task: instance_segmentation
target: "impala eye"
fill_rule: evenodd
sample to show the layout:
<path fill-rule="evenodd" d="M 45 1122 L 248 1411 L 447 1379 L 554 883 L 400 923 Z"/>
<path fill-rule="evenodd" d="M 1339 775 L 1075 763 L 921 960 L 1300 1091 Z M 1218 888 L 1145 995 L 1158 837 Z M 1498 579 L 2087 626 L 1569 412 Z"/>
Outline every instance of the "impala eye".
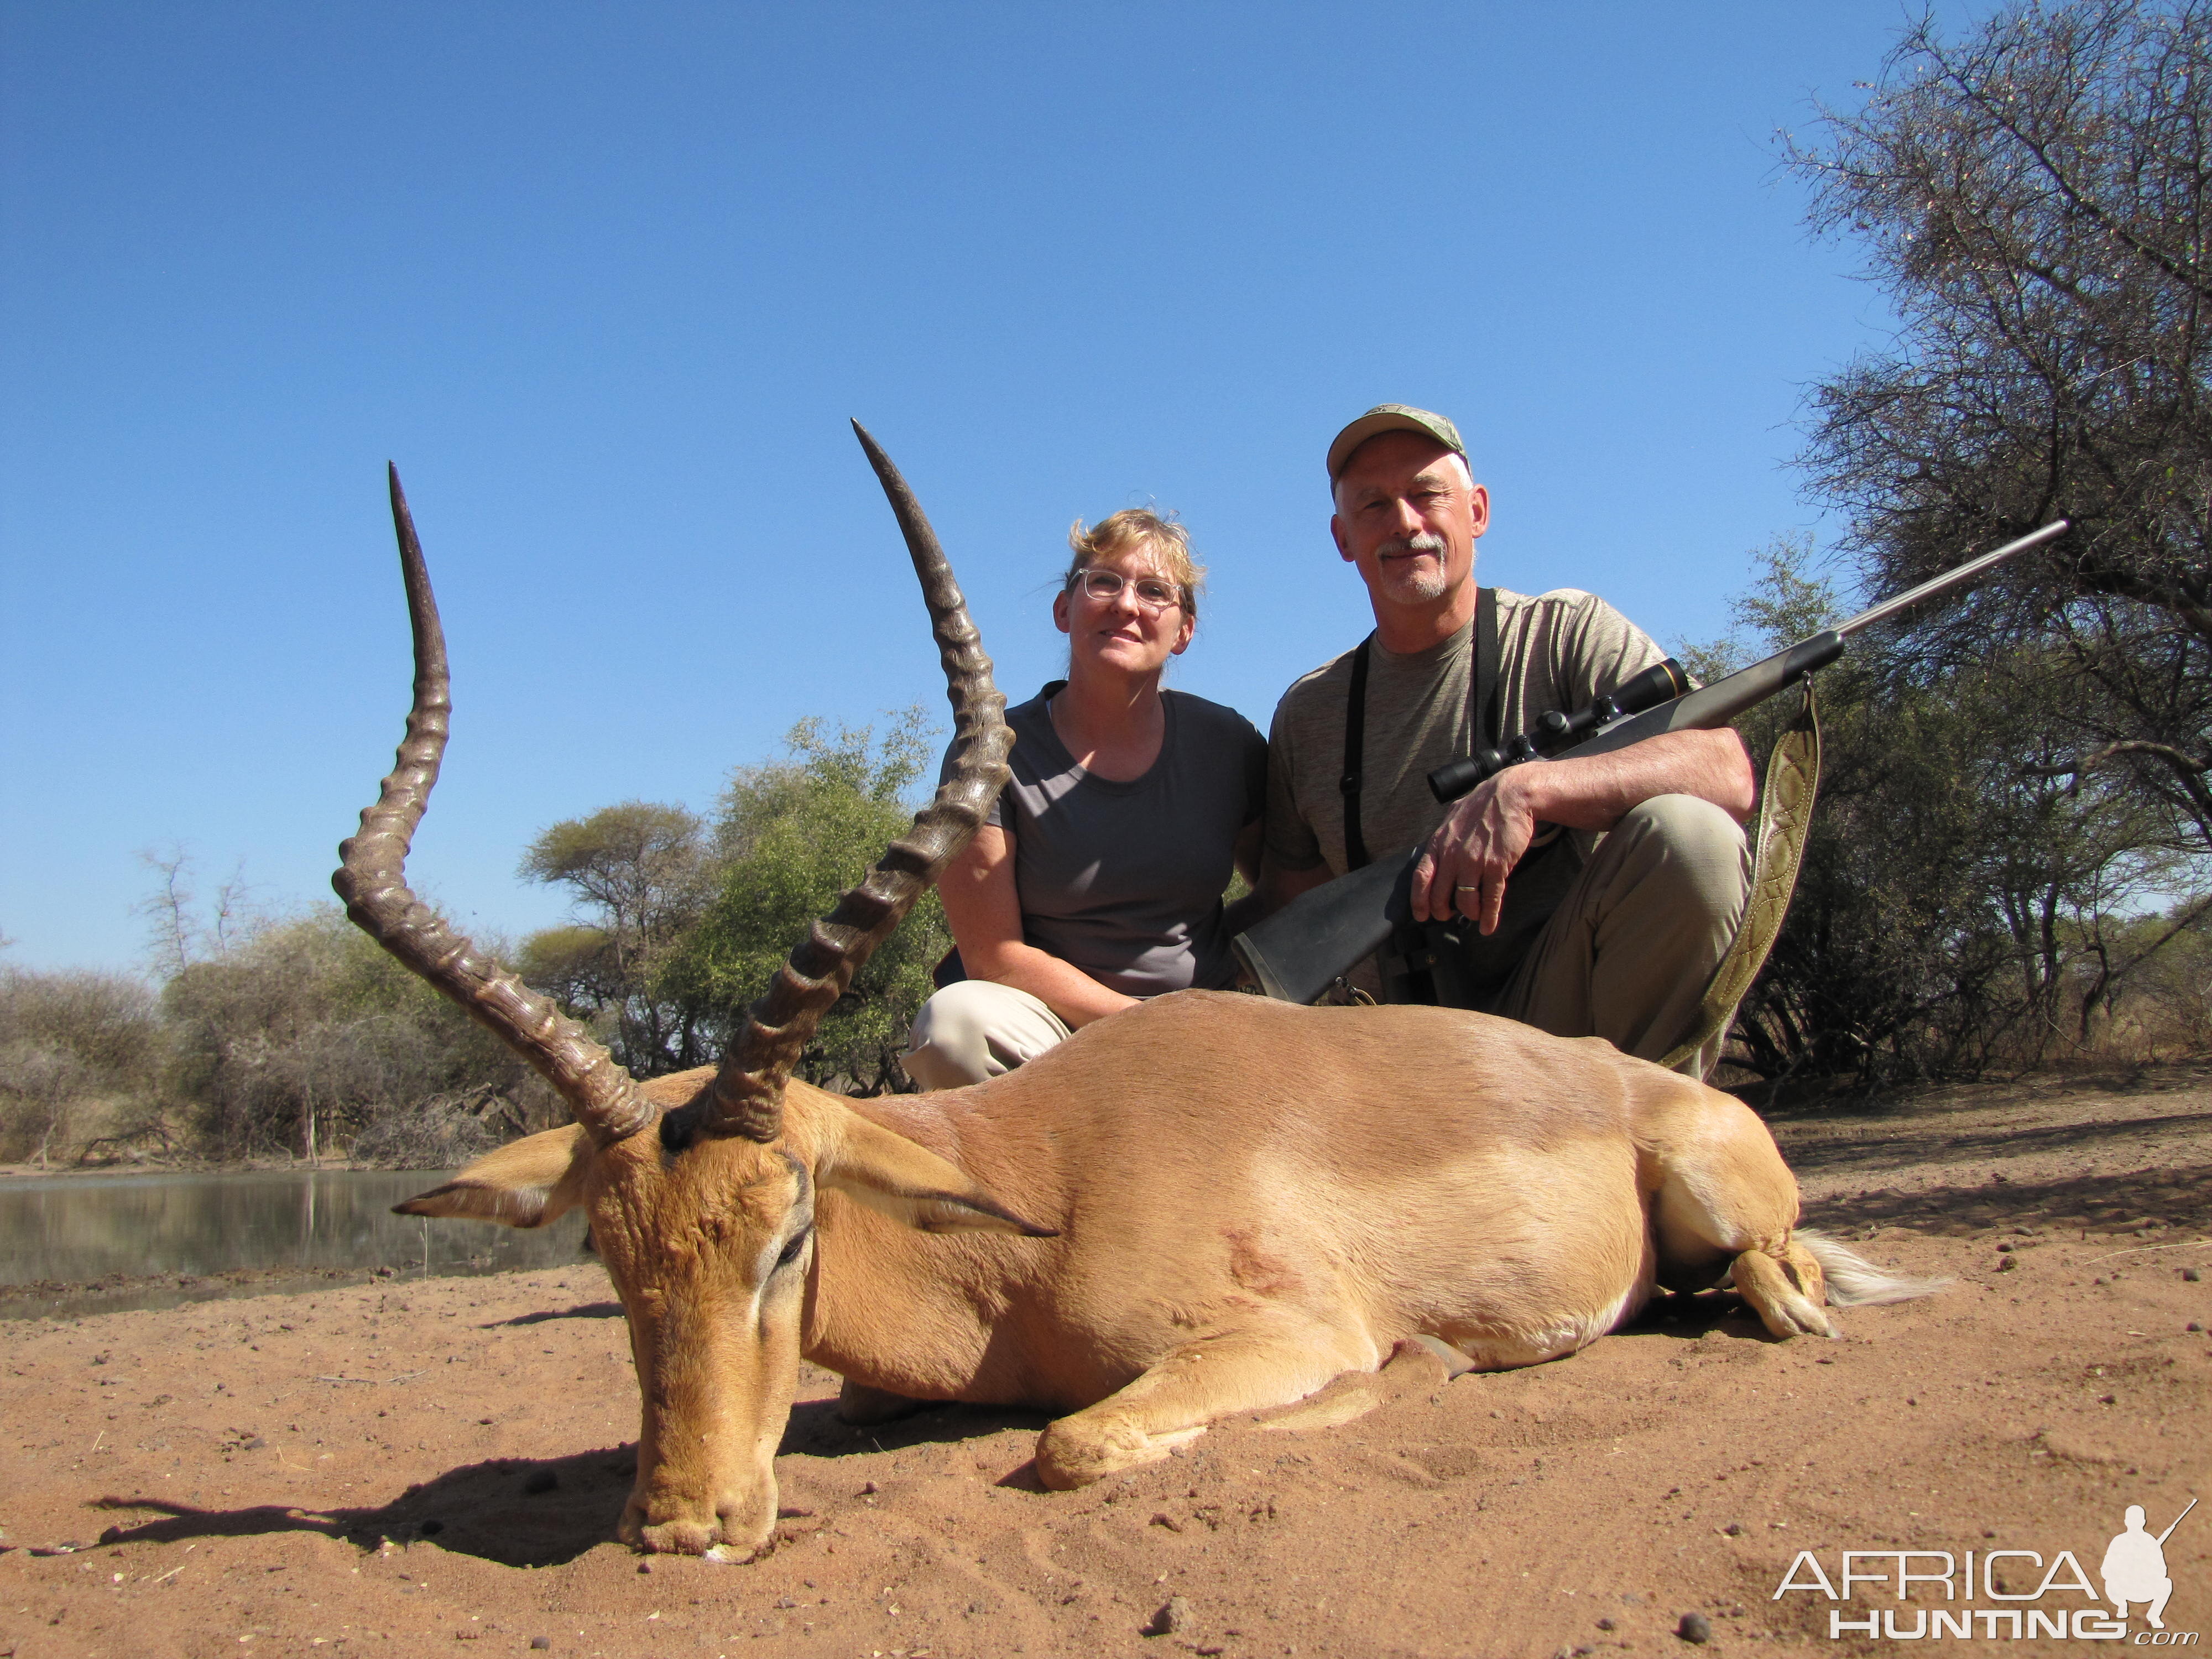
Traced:
<path fill-rule="evenodd" d="M 791 1264 L 799 1257 L 811 1233 L 811 1224 L 795 1232 L 781 1250 L 775 1266 L 780 1269 Z"/>

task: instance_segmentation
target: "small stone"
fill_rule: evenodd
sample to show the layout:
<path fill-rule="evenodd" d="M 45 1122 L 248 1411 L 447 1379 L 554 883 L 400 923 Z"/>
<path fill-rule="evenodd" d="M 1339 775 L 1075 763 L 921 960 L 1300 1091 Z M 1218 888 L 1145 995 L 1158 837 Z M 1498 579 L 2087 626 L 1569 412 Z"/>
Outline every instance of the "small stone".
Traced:
<path fill-rule="evenodd" d="M 245 1443 L 243 1449 L 248 1451 L 253 1451 L 264 1449 L 268 1443 L 265 1438 L 256 1437 Z"/>
<path fill-rule="evenodd" d="M 864 1484 L 860 1494 L 864 1497 L 877 1495 L 881 1490 L 876 1482 L 870 1480 Z"/>
<path fill-rule="evenodd" d="M 1193 1620 L 1193 1613 L 1189 1602 L 1182 1595 L 1171 1595 L 1157 1611 L 1142 1633 L 1151 1637 L 1178 1633 L 1188 1628 Z"/>
<path fill-rule="evenodd" d="M 1732 1522 L 1721 1529 L 1724 1535 L 1734 1537 L 1742 1535 L 1745 1530 L 1741 1523 Z"/>
<path fill-rule="evenodd" d="M 2191 1283 L 2201 1282 L 2201 1274 L 2199 1269 L 2192 1266 L 2181 1269 L 2181 1276 L 2184 1281 Z"/>
<path fill-rule="evenodd" d="M 1711 1630 L 1709 1620 L 1701 1613 L 1693 1611 L 1681 1614 L 1674 1633 L 1683 1641 L 1694 1644 L 1705 1644 L 1711 1639 Z"/>
<path fill-rule="evenodd" d="M 1616 1621 L 1610 1617 L 1601 1617 L 1595 1621 L 1596 1627 L 1601 1631 L 1610 1632 L 1617 1627 Z"/>
<path fill-rule="evenodd" d="M 2108 1405 L 2116 1404 L 2116 1395 L 2110 1394 L 2106 1394 L 2098 1396 L 2099 1403 Z"/>
<path fill-rule="evenodd" d="M 550 1638 L 542 1635 L 531 1638 L 528 1644 L 532 1650 L 550 1650 L 551 1644 Z"/>
<path fill-rule="evenodd" d="M 774 1605 L 779 1609 L 788 1610 L 795 1607 L 798 1604 L 794 1600 L 788 1596 L 778 1597 Z"/>
<path fill-rule="evenodd" d="M 641 1562 L 636 1569 L 638 1575 L 649 1575 L 653 1571 L 652 1565 L 648 1562 Z"/>
<path fill-rule="evenodd" d="M 1174 1533 L 1180 1533 L 1183 1530 L 1182 1523 L 1164 1511 L 1155 1511 L 1147 1524 L 1162 1527 Z"/>
<path fill-rule="evenodd" d="M 2001 1261 L 1997 1267 L 1999 1272 L 2009 1271 L 2017 1267 L 2018 1262 L 2016 1258 L 2008 1255 Z"/>
<path fill-rule="evenodd" d="M 2203 1327 L 2200 1322 L 2191 1321 L 2185 1327 L 2185 1330 L 2190 1333 L 2202 1333 Z"/>

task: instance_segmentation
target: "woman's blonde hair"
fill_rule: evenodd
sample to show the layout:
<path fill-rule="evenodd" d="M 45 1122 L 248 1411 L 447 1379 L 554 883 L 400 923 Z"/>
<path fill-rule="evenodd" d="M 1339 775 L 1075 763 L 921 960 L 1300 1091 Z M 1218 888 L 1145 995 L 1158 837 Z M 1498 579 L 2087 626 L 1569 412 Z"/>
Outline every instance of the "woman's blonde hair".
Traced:
<path fill-rule="evenodd" d="M 1088 529 L 1079 518 L 1072 526 L 1068 538 L 1072 558 L 1063 581 L 1072 581 L 1078 573 L 1100 562 L 1139 549 L 1151 550 L 1162 573 L 1181 588 L 1184 612 L 1194 623 L 1197 614 L 1197 600 L 1206 572 L 1193 556 L 1188 532 L 1171 514 L 1162 514 L 1146 508 L 1130 508 L 1116 512 Z"/>

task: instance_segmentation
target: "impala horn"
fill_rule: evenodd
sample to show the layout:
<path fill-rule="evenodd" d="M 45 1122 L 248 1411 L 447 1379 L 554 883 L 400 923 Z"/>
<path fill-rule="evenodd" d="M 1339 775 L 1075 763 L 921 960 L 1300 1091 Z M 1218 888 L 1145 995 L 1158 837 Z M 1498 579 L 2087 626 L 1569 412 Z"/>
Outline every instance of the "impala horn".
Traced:
<path fill-rule="evenodd" d="M 529 989 L 416 898 L 404 882 L 404 863 L 438 773 L 450 729 L 450 683 L 444 639 L 422 554 L 395 466 L 389 471 L 391 500 L 410 617 L 416 669 L 412 705 L 392 772 L 384 781 L 379 802 L 362 812 L 361 831 L 341 844 L 341 866 L 331 879 L 349 918 L 391 953 L 526 1059 L 568 1102 L 575 1118 L 602 1148 L 653 1125 L 659 1115 L 624 1069 L 549 999 Z"/>
<path fill-rule="evenodd" d="M 956 723 L 951 772 L 905 836 L 894 841 L 860 883 L 844 893 L 830 916 L 817 921 L 748 1014 L 718 1074 L 698 1099 L 702 1132 L 771 1142 L 781 1132 L 785 1084 L 820 1021 L 863 964 L 976 831 L 1006 780 L 1012 734 L 1004 720 L 1004 702 L 948 562 L 924 514 L 895 465 L 856 421 L 853 427 L 884 489 L 906 540 L 932 620 Z"/>

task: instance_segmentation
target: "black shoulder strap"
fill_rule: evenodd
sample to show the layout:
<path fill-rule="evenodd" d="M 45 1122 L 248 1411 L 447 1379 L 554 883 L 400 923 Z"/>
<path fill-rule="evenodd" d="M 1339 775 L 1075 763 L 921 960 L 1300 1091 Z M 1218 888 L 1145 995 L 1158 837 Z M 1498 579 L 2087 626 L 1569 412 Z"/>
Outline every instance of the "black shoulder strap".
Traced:
<path fill-rule="evenodd" d="M 1365 695 L 1373 636 L 1371 633 L 1355 650 L 1348 693 L 1343 765 L 1340 787 L 1343 799 L 1344 842 L 1347 872 L 1364 866 L 1369 861 L 1361 826 L 1361 778 L 1363 758 Z"/>
<path fill-rule="evenodd" d="M 1344 836 L 1346 872 L 1363 868 L 1370 860 L 1360 822 L 1365 696 L 1373 636 L 1372 633 L 1355 649 L 1347 699 L 1343 767 L 1339 787 L 1343 798 Z M 1502 692 L 1499 672 L 1501 647 L 1495 588 L 1479 588 L 1472 646 L 1474 659 L 1470 677 L 1471 735 L 1472 747 L 1494 746 L 1499 740 Z"/>
<path fill-rule="evenodd" d="M 1498 617 L 1497 589 L 1480 587 L 1473 644 L 1474 659 L 1470 679 L 1471 745 L 1474 750 L 1498 745 L 1502 739 L 1501 639 Z"/>

